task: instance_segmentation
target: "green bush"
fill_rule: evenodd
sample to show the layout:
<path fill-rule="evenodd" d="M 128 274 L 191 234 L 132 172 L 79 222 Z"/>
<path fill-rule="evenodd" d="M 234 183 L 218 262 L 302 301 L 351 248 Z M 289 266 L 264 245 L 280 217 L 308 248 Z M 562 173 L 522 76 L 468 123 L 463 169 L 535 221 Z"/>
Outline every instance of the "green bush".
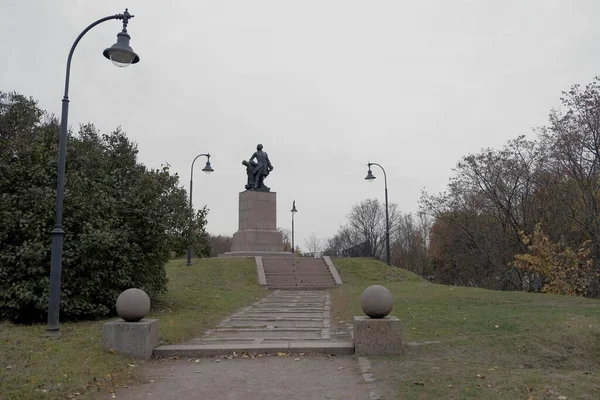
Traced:
<path fill-rule="evenodd" d="M 81 126 L 78 135 L 69 135 L 67 150 L 66 179 L 63 223 L 65 231 L 63 257 L 61 305 L 61 320 L 101 317 L 114 312 L 115 301 L 120 292 L 131 287 L 142 288 L 153 298 L 166 288 L 165 266 L 173 246 L 189 231 L 190 212 L 185 190 L 179 186 L 179 176 L 170 173 L 168 165 L 158 169 L 149 169 L 137 162 L 137 148 L 119 128 L 110 134 L 100 135 L 91 124 Z M 17 94 L 0 92 L 0 318 L 18 321 L 37 321 L 45 318 L 48 306 L 51 232 L 53 226 L 56 195 L 59 126 L 57 121 L 38 108 L 36 101 Z"/>

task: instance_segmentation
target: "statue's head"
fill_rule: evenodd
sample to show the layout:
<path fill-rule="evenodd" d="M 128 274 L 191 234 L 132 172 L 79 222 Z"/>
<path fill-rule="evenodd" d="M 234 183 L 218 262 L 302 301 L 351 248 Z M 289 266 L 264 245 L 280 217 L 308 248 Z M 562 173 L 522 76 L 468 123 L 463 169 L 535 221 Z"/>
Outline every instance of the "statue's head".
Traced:
<path fill-rule="evenodd" d="M 262 151 L 263 147 L 263 146 L 262 144 L 258 144 L 257 146 L 257 150 L 260 151 Z"/>

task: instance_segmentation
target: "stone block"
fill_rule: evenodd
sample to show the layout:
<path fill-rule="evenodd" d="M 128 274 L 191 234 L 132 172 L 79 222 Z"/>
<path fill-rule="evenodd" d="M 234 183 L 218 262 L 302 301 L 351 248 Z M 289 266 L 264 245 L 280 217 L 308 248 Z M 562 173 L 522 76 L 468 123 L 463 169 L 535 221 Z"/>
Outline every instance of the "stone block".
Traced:
<path fill-rule="evenodd" d="M 398 318 L 390 316 L 376 320 L 366 316 L 355 316 L 353 322 L 353 330 L 356 356 L 386 356 L 399 355 L 403 353 L 402 338 L 402 326 L 401 322 Z"/>
<path fill-rule="evenodd" d="M 103 336 L 103 345 L 105 349 L 110 349 L 116 352 L 144 359 L 150 359 L 154 350 L 159 344 L 159 321 L 155 319 L 143 319 L 137 322 L 128 322 L 121 319 L 105 323 L 102 330 Z"/>
<path fill-rule="evenodd" d="M 275 230 L 244 230 L 235 232 L 232 239 L 231 252 L 243 252 L 247 251 L 272 252 L 272 251 L 279 252 L 283 251 L 282 233 Z"/>
<path fill-rule="evenodd" d="M 276 230 L 276 192 L 259 192 L 247 191 L 240 193 L 239 202 L 240 200 L 239 213 L 239 225 L 238 230 L 257 229 Z"/>

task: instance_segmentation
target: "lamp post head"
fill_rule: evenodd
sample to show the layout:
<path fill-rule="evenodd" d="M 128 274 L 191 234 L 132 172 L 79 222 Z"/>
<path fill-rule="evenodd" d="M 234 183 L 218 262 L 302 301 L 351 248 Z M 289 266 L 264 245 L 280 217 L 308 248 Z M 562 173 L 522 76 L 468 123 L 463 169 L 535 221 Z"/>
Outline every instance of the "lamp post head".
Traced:
<path fill-rule="evenodd" d="M 299 212 L 298 211 L 295 205 L 295 199 L 293 202 L 293 206 L 291 210 L 292 214 L 293 213 Z"/>
<path fill-rule="evenodd" d="M 371 169 L 370 168 L 370 163 L 369 166 L 367 177 L 366 175 L 365 179 L 369 182 L 371 182 L 375 180 L 376 178 L 372 173 Z"/>
<path fill-rule="evenodd" d="M 210 154 L 208 154 L 207 157 L 207 161 L 205 167 L 201 170 L 207 174 L 209 174 L 213 172 L 215 170 L 211 167 L 210 160 Z"/>
<path fill-rule="evenodd" d="M 118 67 L 125 67 L 139 62 L 140 58 L 129 45 L 130 36 L 127 32 L 127 26 L 129 19 L 134 17 L 127 10 L 122 14 L 123 24 L 122 31 L 117 34 L 117 42 L 103 51 L 103 55 L 110 60 Z"/>

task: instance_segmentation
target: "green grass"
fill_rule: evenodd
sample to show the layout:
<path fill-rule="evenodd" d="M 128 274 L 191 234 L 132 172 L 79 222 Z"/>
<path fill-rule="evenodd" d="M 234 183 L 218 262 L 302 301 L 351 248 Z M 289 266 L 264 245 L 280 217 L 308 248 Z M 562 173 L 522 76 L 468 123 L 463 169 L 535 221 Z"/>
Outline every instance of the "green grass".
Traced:
<path fill-rule="evenodd" d="M 333 292 L 334 315 L 338 321 L 351 321 L 352 316 L 363 314 L 360 308 L 360 295 L 365 288 L 373 284 L 381 284 L 390 289 L 394 296 L 394 308 L 391 314 L 403 320 L 405 342 L 440 342 L 431 344 L 407 347 L 403 356 L 375 360 L 376 370 L 388 380 L 395 383 L 399 399 L 431 399 L 435 398 L 478 399 L 556 398 L 560 397 L 600 399 L 600 301 L 576 297 L 516 292 L 503 292 L 472 288 L 447 286 L 432 284 L 405 270 L 389 267 L 377 261 L 366 259 L 336 259 L 334 262 L 345 284 Z"/>
<path fill-rule="evenodd" d="M 104 321 L 61 324 L 61 338 L 52 340 L 45 336 L 45 325 L 24 326 L 0 322 L 0 400 L 9 399 L 63 399 L 77 396 L 81 398 L 88 394 L 99 391 L 109 391 L 122 384 L 131 384 L 137 381 L 136 371 L 144 362 L 106 351 L 102 347 L 102 327 Z M 177 343 L 202 334 L 207 329 L 236 309 L 253 302 L 266 295 L 266 291 L 258 286 L 254 259 L 205 259 L 196 261 L 193 267 L 185 267 L 185 260 L 174 260 L 166 267 L 169 280 L 168 290 L 153 307 L 150 317 L 160 318 L 160 335 L 162 343 Z"/>

